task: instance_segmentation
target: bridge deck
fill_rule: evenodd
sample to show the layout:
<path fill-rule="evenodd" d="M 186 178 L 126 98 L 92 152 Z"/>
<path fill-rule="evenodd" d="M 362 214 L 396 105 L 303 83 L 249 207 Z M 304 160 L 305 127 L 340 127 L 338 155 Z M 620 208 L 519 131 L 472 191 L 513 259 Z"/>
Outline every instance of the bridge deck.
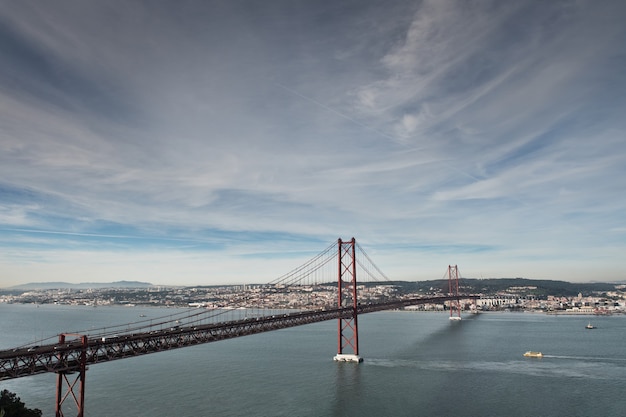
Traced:
<path fill-rule="evenodd" d="M 300 312 L 194 326 L 176 326 L 163 330 L 133 333 L 110 337 L 87 340 L 87 344 L 83 345 L 80 340 L 74 340 L 64 344 L 58 343 L 34 347 L 13 349 L 0 351 L 0 379 L 17 378 L 42 373 L 70 373 L 79 370 L 81 357 L 85 353 L 86 364 L 94 364 L 222 340 L 308 324 L 335 319 L 352 317 L 353 307 L 344 307 L 335 309 Z M 362 314 L 404 307 L 412 305 L 440 302 L 457 299 L 454 295 L 441 297 L 415 298 L 362 305 L 358 306 L 357 313 Z M 473 298 L 465 295 L 459 298 Z"/>

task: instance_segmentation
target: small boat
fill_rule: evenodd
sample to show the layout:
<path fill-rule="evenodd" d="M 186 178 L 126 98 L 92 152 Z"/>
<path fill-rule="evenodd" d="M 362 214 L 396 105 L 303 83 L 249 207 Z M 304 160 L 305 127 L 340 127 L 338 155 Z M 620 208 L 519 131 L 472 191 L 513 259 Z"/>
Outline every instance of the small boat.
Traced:
<path fill-rule="evenodd" d="M 524 353 L 523 356 L 528 357 L 542 358 L 543 356 L 544 355 L 540 352 L 534 351 L 528 351 Z"/>
<path fill-rule="evenodd" d="M 595 329 L 595 326 L 591 325 L 591 323 L 590 323 L 584 327 L 587 329 Z"/>

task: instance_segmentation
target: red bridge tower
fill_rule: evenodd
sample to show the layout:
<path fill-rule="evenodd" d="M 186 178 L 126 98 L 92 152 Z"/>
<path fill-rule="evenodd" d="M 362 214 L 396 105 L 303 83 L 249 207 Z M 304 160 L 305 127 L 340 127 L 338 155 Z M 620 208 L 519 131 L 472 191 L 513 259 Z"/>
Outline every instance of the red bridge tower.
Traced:
<path fill-rule="evenodd" d="M 450 264 L 448 269 L 449 287 L 449 296 L 456 296 L 456 299 L 450 301 L 450 320 L 461 320 L 461 312 L 459 296 L 459 279 L 458 266 L 456 265 L 452 266 Z M 454 315 L 455 310 L 457 315 Z"/>
<path fill-rule="evenodd" d="M 358 339 L 358 322 L 357 318 L 358 312 L 356 271 L 356 243 L 354 237 L 348 242 L 344 242 L 338 238 L 338 308 L 345 307 L 352 307 L 349 312 L 341 313 L 338 319 L 338 352 L 334 359 L 336 361 L 362 362 L 363 359 L 359 356 Z"/>

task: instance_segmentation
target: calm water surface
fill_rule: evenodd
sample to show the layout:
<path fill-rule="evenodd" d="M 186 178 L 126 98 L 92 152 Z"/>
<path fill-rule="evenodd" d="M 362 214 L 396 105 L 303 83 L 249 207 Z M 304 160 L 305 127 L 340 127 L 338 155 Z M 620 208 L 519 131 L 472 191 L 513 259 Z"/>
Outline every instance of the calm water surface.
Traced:
<path fill-rule="evenodd" d="M 626 416 L 626 317 L 551 316 L 528 313 L 490 313 L 464 317 L 461 323 L 450 323 L 445 314 L 397 312 L 369 313 L 359 317 L 362 365 L 332 362 L 336 347 L 336 321 L 331 321 L 90 366 L 86 379 L 86 416 L 311 416 L 521 416 Z M 0 349 L 12 347 L 61 332 L 98 328 L 137 320 L 140 314 L 155 318 L 169 314 L 168 309 L 14 305 L 0 304 Z M 54 416 L 55 374 L 47 374 L 0 382 L 0 388 L 15 391 L 29 407 L 42 409 L 45 416 Z M 523 358 L 522 353 L 528 350 L 543 351 L 544 359 Z M 584 329 L 590 319 L 597 329 Z"/>

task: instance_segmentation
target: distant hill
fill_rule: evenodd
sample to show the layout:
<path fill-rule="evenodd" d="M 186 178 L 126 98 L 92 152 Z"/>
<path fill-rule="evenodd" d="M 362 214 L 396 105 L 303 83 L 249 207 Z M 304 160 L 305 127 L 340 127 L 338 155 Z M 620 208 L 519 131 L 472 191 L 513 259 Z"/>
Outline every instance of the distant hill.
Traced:
<path fill-rule="evenodd" d="M 91 289 L 114 288 L 139 288 L 152 287 L 151 283 L 135 281 L 115 281 L 117 282 L 105 283 L 78 283 L 78 284 L 63 282 L 43 282 L 22 284 L 5 289 L 9 290 L 36 290 L 59 289 Z"/>
<path fill-rule="evenodd" d="M 459 278 L 459 292 L 477 294 L 492 294 L 512 292 L 542 297 L 549 295 L 562 296 L 575 296 L 581 293 L 585 296 L 600 292 L 613 291 L 618 283 L 595 282 L 591 283 L 576 283 L 552 280 L 540 280 L 520 278 L 493 278 L 487 279 Z M 449 284 L 447 279 L 411 282 L 393 282 L 407 292 L 421 292 L 426 293 L 435 291 L 448 292 Z"/>
<path fill-rule="evenodd" d="M 575 296 L 581 293 L 585 296 L 610 291 L 614 291 L 617 285 L 625 285 L 626 282 L 597 282 L 579 283 L 551 280 L 542 280 L 519 278 L 491 278 L 487 279 L 465 278 L 459 278 L 460 293 L 483 294 L 512 293 L 542 297 L 549 295 L 560 296 Z M 134 288 L 138 289 L 152 287 L 151 283 L 135 281 L 118 281 L 107 283 L 82 283 L 76 284 L 64 282 L 44 282 L 24 284 L 2 289 L 3 292 L 12 291 L 22 291 L 56 289 L 72 289 L 76 290 L 116 288 Z M 442 292 L 447 294 L 449 284 L 447 278 L 437 280 L 417 281 L 362 282 L 361 285 L 370 286 L 385 284 L 396 285 L 401 293 L 420 293 L 424 294 Z M 330 282 L 325 285 L 335 286 L 337 282 Z"/>

